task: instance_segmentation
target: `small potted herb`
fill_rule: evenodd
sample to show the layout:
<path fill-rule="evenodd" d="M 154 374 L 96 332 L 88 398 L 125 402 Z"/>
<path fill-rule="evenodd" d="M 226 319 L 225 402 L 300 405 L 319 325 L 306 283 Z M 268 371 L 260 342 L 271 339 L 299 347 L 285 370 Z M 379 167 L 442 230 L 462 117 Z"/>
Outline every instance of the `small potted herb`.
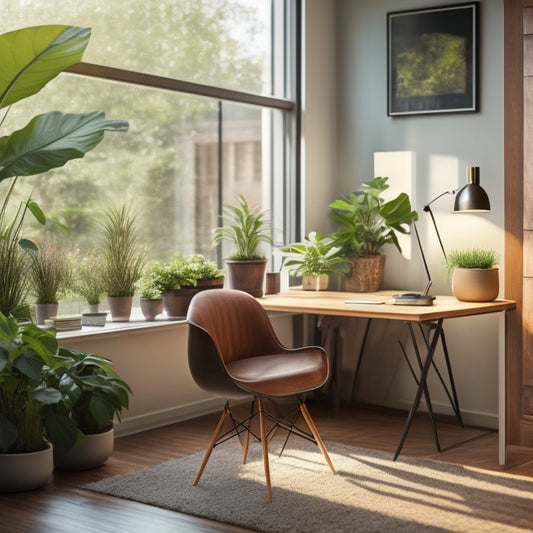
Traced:
<path fill-rule="evenodd" d="M 72 279 L 71 264 L 66 251 L 52 241 L 48 234 L 35 250 L 27 249 L 29 266 L 28 271 L 30 283 L 30 290 L 34 293 L 36 300 L 35 308 L 36 314 L 36 321 L 37 325 L 43 325 L 47 319 L 58 314 L 59 299 L 65 295 L 71 287 Z"/>
<path fill-rule="evenodd" d="M 469 249 L 459 250 L 453 250 L 447 257 L 447 268 L 452 278 L 452 291 L 454 295 L 458 300 L 467 301 L 475 301 L 480 302 L 491 301 L 497 298 L 499 291 L 499 272 L 496 266 L 499 261 L 499 257 L 495 250 L 474 247 Z"/>
<path fill-rule="evenodd" d="M 132 307 L 132 301 L 145 264 L 146 248 L 141 239 L 136 223 L 136 215 L 124 205 L 120 209 L 111 208 L 106 211 L 102 223 L 103 238 L 104 270 L 105 289 L 108 296 L 108 301 L 113 321 L 129 321 Z"/>
<path fill-rule="evenodd" d="M 212 288 L 222 288 L 224 281 L 224 274 L 213 261 L 208 260 L 201 254 L 186 256 L 178 255 L 166 262 L 152 264 L 145 270 L 145 279 L 150 288 L 161 294 L 165 311 L 169 318 L 181 318 L 186 316 L 189 303 L 196 292 L 203 289 Z"/>

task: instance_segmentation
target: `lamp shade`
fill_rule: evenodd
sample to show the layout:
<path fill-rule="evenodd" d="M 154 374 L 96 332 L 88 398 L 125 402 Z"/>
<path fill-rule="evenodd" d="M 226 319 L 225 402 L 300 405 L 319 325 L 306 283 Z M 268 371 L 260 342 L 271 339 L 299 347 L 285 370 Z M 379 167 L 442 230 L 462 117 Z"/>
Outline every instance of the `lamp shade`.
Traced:
<path fill-rule="evenodd" d="M 454 211 L 490 211 L 490 202 L 487 194 L 484 189 L 480 186 L 479 167 L 467 167 L 467 184 L 456 193 L 454 207 Z"/>

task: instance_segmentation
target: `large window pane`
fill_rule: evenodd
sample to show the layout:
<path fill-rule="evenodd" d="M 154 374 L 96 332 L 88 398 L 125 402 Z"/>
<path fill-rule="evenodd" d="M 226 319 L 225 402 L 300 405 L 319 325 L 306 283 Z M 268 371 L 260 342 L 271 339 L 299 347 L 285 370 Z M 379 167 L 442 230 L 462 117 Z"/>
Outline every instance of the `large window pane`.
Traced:
<path fill-rule="evenodd" d="M 0 9 L 3 31 L 39 24 L 67 24 L 92 27 L 92 36 L 83 61 L 130 70 L 261 94 L 272 94 L 271 84 L 271 0 L 160 0 L 156 1 L 136 0 L 85 0 L 81 2 L 70 2 L 63 0 L 5 0 Z M 277 32 L 277 38 L 282 39 L 284 34 Z"/>
<path fill-rule="evenodd" d="M 163 259 L 176 252 L 185 254 L 200 253 L 215 258 L 217 253 L 211 246 L 211 231 L 217 224 L 221 203 L 234 203 L 237 194 L 244 194 L 250 204 L 268 208 L 272 186 L 270 179 L 270 165 L 263 164 L 263 153 L 270 151 L 271 114 L 281 111 L 263 111 L 255 106 L 219 102 L 212 99 L 70 75 L 63 75 L 21 107 L 13 107 L 3 126 L 9 130 L 20 127 L 34 114 L 66 104 L 68 112 L 80 112 L 105 108 L 107 118 L 120 118 L 129 120 L 130 130 L 124 133 L 107 133 L 101 144 L 82 159 L 69 162 L 66 166 L 43 175 L 22 179 L 16 189 L 20 199 L 31 193 L 48 215 L 52 216 L 70 228 L 73 247 L 84 251 L 98 245 L 98 218 L 107 206 L 118 206 L 125 202 L 136 212 L 152 258 Z"/>

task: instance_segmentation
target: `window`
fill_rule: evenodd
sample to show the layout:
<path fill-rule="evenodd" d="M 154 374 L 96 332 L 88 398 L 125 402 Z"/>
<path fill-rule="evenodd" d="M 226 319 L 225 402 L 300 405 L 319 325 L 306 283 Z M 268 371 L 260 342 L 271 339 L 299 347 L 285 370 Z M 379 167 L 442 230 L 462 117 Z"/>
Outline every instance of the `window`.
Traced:
<path fill-rule="evenodd" d="M 57 108 L 69 113 L 104 109 L 107 118 L 129 120 L 129 132 L 108 134 L 97 148 L 85 156 L 47 174 L 24 179 L 17 191 L 24 198 L 30 190 L 45 212 L 70 227 L 73 247 L 84 251 L 98 244 L 98 216 L 106 206 L 132 205 L 153 259 L 164 259 L 174 253 L 202 253 L 215 260 L 217 252 L 211 248 L 211 229 L 216 226 L 223 203 L 232 203 L 237 193 L 243 193 L 251 204 L 271 209 L 277 243 L 286 242 L 294 233 L 296 199 L 289 178 L 296 179 L 296 135 L 297 109 L 293 79 L 288 79 L 285 73 L 294 72 L 297 0 L 162 0 L 158 2 L 89 0 L 80 4 L 54 0 L 9 0 L 0 9 L 3 21 L 10 21 L 5 31 L 38 24 L 72 24 L 92 27 L 92 36 L 83 61 L 50 83 L 44 90 L 12 108 L 3 123 L 8 131 L 24 125 L 34 115 Z"/>

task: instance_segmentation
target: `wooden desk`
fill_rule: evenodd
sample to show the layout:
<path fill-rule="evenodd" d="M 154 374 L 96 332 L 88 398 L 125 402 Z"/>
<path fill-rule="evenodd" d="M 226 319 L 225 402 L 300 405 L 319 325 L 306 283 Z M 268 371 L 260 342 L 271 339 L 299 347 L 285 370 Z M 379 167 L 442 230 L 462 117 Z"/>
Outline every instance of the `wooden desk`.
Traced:
<path fill-rule="evenodd" d="M 391 296 L 400 291 L 380 291 L 372 293 L 323 292 L 305 291 L 298 289 L 292 289 L 275 295 L 268 295 L 258 300 L 266 310 L 271 311 L 324 315 L 407 321 L 412 323 L 435 322 L 435 327 L 423 363 L 416 395 L 408 415 L 404 430 L 395 455 L 395 460 L 400 452 L 410 427 L 414 415 L 419 406 L 422 395 L 426 390 L 426 381 L 445 319 L 457 318 L 492 313 L 499 313 L 498 373 L 498 418 L 499 440 L 499 464 L 505 464 L 506 441 L 505 406 L 505 322 L 506 312 L 516 308 L 516 302 L 509 300 L 500 300 L 485 303 L 461 302 L 450 296 L 438 296 L 432 306 L 393 305 Z M 359 304 L 345 303 L 351 300 L 379 301 L 383 304 Z"/>

